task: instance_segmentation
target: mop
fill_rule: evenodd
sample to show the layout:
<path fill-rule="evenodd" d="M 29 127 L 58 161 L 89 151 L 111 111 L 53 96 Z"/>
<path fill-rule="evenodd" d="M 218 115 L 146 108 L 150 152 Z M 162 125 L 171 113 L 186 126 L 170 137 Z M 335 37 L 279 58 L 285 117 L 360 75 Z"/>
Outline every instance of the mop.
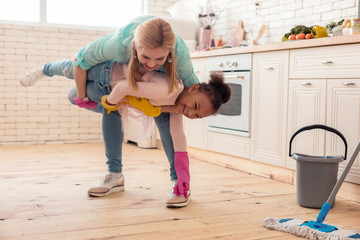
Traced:
<path fill-rule="evenodd" d="M 347 240 L 360 239 L 360 234 L 354 230 L 346 230 L 338 226 L 335 226 L 323 223 L 327 215 L 331 208 L 331 203 L 333 203 L 336 195 L 339 189 L 350 169 L 359 152 L 360 148 L 360 142 L 359 142 L 351 158 L 347 164 L 341 176 L 335 185 L 330 195 L 327 200 L 323 205 L 317 217 L 316 221 L 308 221 L 300 220 L 289 218 L 275 218 L 271 217 L 265 218 L 263 222 L 263 226 L 269 229 L 274 230 L 291 233 L 295 235 L 313 240 Z"/>

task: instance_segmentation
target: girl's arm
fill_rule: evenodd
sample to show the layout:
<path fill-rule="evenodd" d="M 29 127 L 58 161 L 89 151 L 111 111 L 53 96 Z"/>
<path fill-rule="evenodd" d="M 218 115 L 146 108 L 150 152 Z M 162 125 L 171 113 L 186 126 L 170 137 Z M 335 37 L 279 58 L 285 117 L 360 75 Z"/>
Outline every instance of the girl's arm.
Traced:
<path fill-rule="evenodd" d="M 183 114 L 183 110 L 184 106 L 182 105 L 164 105 L 160 106 L 161 113 L 162 112 L 174 113 Z"/>
<path fill-rule="evenodd" d="M 124 98 L 126 96 L 128 96 L 126 100 L 128 104 L 142 111 L 149 116 L 155 116 L 160 115 L 161 111 L 158 107 L 153 106 L 170 105 L 175 104 L 177 98 L 184 88 L 180 80 L 178 83 L 177 89 L 170 93 L 169 92 L 169 82 L 168 78 L 165 74 L 157 72 L 150 72 L 152 73 L 147 73 L 141 78 L 145 81 L 137 81 L 138 88 L 135 90 L 129 85 L 128 81 L 124 80 L 117 83 L 113 88 L 110 95 L 106 96 L 102 99 L 102 103 L 104 107 L 111 111 L 114 111 Z M 169 110 L 175 108 L 170 106 L 165 110 L 162 111 L 170 112 L 180 112 L 175 110 Z M 147 100 L 148 99 L 152 101 L 153 105 Z M 110 107 L 114 106 L 115 108 Z"/>
<path fill-rule="evenodd" d="M 137 90 L 133 89 L 129 84 L 127 80 L 122 81 L 118 82 L 112 90 L 110 94 L 107 99 L 109 104 L 118 104 L 126 96 L 132 96 L 136 97 L 149 99 L 151 101 L 156 102 L 158 106 L 163 105 L 173 105 L 181 92 L 183 91 L 184 87 L 180 80 L 178 83 L 177 89 L 170 93 L 169 92 L 169 79 L 164 73 L 156 72 L 149 72 L 142 76 L 142 81 L 137 81 Z"/>
<path fill-rule="evenodd" d="M 119 104 L 122 99 L 127 95 L 136 97 L 140 97 L 154 100 L 164 98 L 164 96 L 168 95 L 169 88 L 169 84 L 165 78 L 163 80 L 159 79 L 159 81 L 153 82 L 137 82 L 138 87 L 135 91 L 128 83 L 128 81 L 120 81 L 112 90 L 109 96 L 108 95 L 107 102 L 110 104 Z"/>

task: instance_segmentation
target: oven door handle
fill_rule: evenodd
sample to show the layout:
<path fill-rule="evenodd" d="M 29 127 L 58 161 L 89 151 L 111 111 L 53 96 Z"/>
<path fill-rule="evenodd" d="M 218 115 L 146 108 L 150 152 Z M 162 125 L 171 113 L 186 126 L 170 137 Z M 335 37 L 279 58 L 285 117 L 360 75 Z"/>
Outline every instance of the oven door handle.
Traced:
<path fill-rule="evenodd" d="M 230 75 L 226 76 L 226 75 L 223 77 L 228 78 L 236 78 L 245 79 L 245 77 L 240 75 Z"/>

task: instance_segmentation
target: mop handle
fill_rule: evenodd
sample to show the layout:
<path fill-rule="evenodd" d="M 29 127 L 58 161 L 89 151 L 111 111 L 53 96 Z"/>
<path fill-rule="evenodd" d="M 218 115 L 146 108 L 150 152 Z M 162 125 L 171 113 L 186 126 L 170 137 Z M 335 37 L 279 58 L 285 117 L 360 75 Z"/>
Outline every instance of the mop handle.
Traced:
<path fill-rule="evenodd" d="M 331 208 L 331 203 L 335 201 L 335 197 L 341 186 L 350 169 L 358 154 L 360 150 L 360 142 L 359 142 L 353 154 L 348 162 L 339 179 L 336 183 L 330 195 L 327 200 L 323 205 L 317 217 L 317 222 L 316 220 L 315 226 L 319 228 L 325 219 L 327 215 Z"/>
<path fill-rule="evenodd" d="M 353 154 L 348 162 L 341 175 L 341 176 L 337 182 L 330 195 L 327 200 L 327 203 L 331 203 L 334 202 L 335 198 L 335 197 L 341 186 L 350 169 L 358 154 L 360 150 L 360 142 L 359 142 Z"/>

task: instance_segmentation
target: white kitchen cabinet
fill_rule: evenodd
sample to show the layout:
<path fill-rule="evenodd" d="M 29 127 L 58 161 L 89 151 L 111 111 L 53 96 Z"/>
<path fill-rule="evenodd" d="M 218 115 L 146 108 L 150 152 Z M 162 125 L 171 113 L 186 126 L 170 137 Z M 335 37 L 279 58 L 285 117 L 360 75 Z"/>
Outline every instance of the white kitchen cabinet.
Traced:
<path fill-rule="evenodd" d="M 208 149 L 215 152 L 222 153 L 247 159 L 251 158 L 250 157 L 250 138 L 246 137 L 235 135 L 225 133 L 215 132 L 210 131 L 208 134 Z"/>
<path fill-rule="evenodd" d="M 291 50 L 290 55 L 290 66 L 289 77 L 290 79 L 301 78 L 321 79 L 322 78 L 345 78 L 360 77 L 360 63 L 359 59 L 360 55 L 360 44 L 350 44 L 348 45 L 329 46 L 323 47 L 311 48 Z"/>
<path fill-rule="evenodd" d="M 342 133 L 346 139 L 348 144 L 348 160 L 360 139 L 360 79 L 315 79 L 305 79 L 301 80 L 290 80 L 289 87 L 288 141 L 294 132 L 302 127 L 314 124 L 323 124 L 336 129 Z M 292 146 L 292 152 L 302 153 L 315 156 L 327 156 L 344 155 L 345 148 L 342 140 L 335 134 L 322 130 L 313 130 L 303 132 L 295 137 Z M 360 184 L 360 158 L 357 157 L 346 180 Z M 296 162 L 292 158 L 288 157 L 286 167 L 295 169 Z M 340 170 L 342 170 L 347 161 L 340 164 Z"/>
<path fill-rule="evenodd" d="M 308 79 L 304 79 L 300 80 L 289 80 L 288 121 L 288 141 L 290 141 L 292 135 L 299 129 L 305 126 L 316 124 L 325 124 L 326 96 L 326 80 L 316 79 L 318 80 Z M 315 156 L 323 156 L 325 149 L 325 134 L 324 130 L 312 130 L 310 131 L 304 131 L 296 136 L 292 143 L 292 153 L 300 153 Z M 287 152 L 286 168 L 296 169 L 296 162 L 293 158 L 289 157 L 288 150 Z M 287 142 L 287 144 L 289 150 L 289 142 Z"/>
<path fill-rule="evenodd" d="M 348 142 L 348 159 L 350 157 L 360 139 L 360 65 L 358 59 L 360 59 L 360 44 L 349 45 L 315 48 L 292 50 L 290 52 L 289 88 L 288 127 L 288 142 L 293 132 L 302 127 L 313 124 L 323 124 L 336 129 L 342 133 Z M 293 152 L 303 153 L 318 156 L 324 156 L 343 155 L 345 148 L 342 140 L 335 134 L 322 130 L 313 130 L 308 132 L 304 132 L 298 135 L 293 143 Z M 356 183 L 360 183 L 360 160 L 359 156 L 354 163 L 348 175 L 347 180 Z M 295 168 L 294 161 L 288 156 L 286 166 L 287 168 Z M 342 170 L 347 161 L 340 164 L 340 170 Z"/>
<path fill-rule="evenodd" d="M 357 145 L 360 140 L 360 79 L 342 79 L 340 80 L 328 80 L 327 103 L 326 119 L 327 125 L 339 130 L 346 138 L 348 145 L 348 160 L 350 158 Z M 342 141 L 333 134 L 327 134 L 326 143 L 326 155 L 338 155 L 344 153 L 344 145 Z M 356 183 L 360 183 L 360 157 L 358 156 L 353 165 L 348 175 L 347 180 Z M 343 169 L 347 162 L 347 160 L 340 164 L 340 169 Z"/>
<path fill-rule="evenodd" d="M 288 72 L 289 58 L 289 51 L 283 51 L 256 53 L 253 54 L 252 102 L 251 127 L 251 145 L 250 158 L 253 160 L 279 166 L 285 166 L 286 153 L 287 113 Z"/>
<path fill-rule="evenodd" d="M 201 119 L 189 119 L 184 116 L 184 125 L 185 133 L 187 137 L 187 145 L 193 147 L 201 149 L 207 149 L 208 129 L 207 122 L 207 118 Z M 192 60 L 195 74 L 196 74 L 201 82 L 207 82 L 209 79 L 208 58 L 197 58 Z"/>

